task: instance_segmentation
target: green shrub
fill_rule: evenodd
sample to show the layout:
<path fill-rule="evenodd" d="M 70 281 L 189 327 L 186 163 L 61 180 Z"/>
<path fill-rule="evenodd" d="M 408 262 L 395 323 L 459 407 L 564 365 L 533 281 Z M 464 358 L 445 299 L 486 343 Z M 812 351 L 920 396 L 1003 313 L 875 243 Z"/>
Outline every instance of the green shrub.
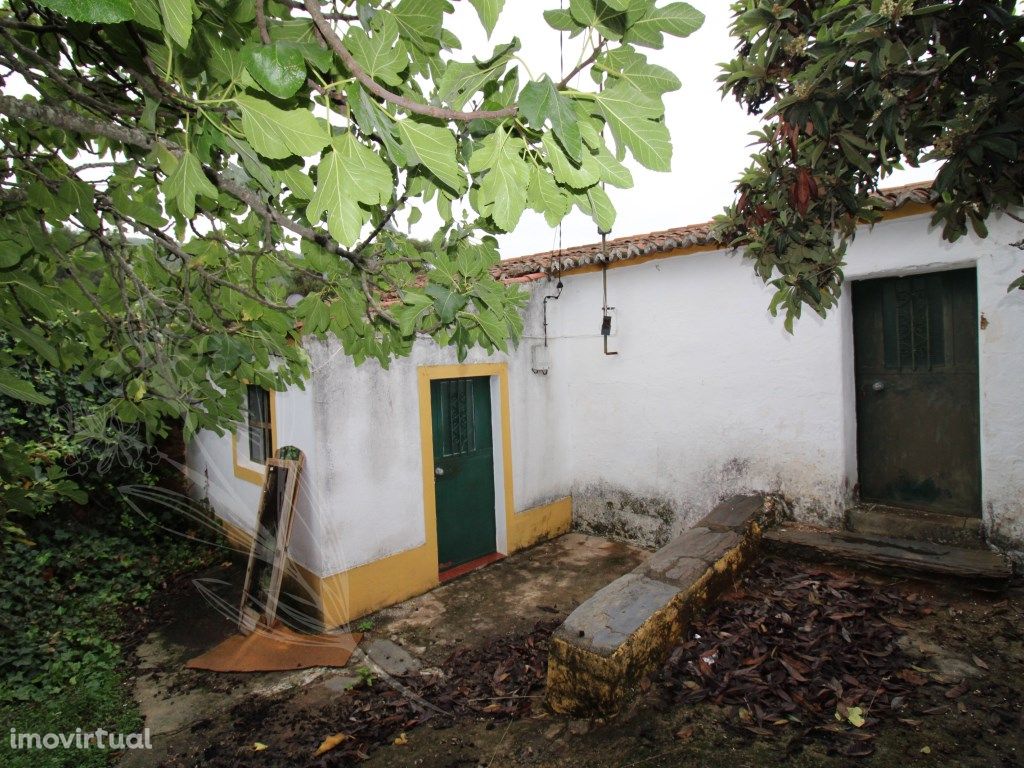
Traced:
<path fill-rule="evenodd" d="M 0 740 L 0 766 L 104 766 L 112 755 L 101 750 L 10 750 L 9 729 L 40 734 L 105 729 L 129 734 L 143 725 L 132 696 L 121 644 L 132 627 L 131 612 L 145 605 L 162 583 L 174 575 L 197 568 L 209 559 L 209 550 L 167 531 L 181 529 L 185 521 L 168 519 L 169 511 L 142 509 L 148 520 L 132 509 L 118 489 L 123 485 L 153 486 L 162 480 L 157 451 L 143 438 L 108 417 L 109 389 L 103 382 L 81 383 L 76 377 L 45 367 L 17 371 L 54 402 L 42 407 L 0 396 L 0 566 L 5 578 L 0 597 L 0 721 L 7 729 Z"/>

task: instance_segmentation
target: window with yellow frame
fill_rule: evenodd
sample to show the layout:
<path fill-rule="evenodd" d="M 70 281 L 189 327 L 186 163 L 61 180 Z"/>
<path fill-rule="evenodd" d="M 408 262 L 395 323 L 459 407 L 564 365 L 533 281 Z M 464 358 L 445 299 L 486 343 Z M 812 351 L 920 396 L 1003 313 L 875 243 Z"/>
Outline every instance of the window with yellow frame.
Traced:
<path fill-rule="evenodd" d="M 245 420 L 232 435 L 232 449 L 235 476 L 261 485 L 266 461 L 275 454 L 277 440 L 275 420 L 275 393 L 257 385 L 246 386 L 246 411 Z"/>

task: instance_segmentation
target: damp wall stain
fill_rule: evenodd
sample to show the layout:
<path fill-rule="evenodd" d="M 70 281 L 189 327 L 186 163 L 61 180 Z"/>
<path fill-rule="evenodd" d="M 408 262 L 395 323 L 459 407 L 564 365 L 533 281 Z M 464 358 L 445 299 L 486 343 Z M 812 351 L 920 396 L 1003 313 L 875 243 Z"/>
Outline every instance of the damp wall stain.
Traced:
<path fill-rule="evenodd" d="M 693 477 L 668 477 L 662 479 L 674 488 L 664 491 L 608 481 L 575 484 L 573 488 L 573 521 L 577 530 L 656 549 L 696 523 L 722 499 L 736 494 L 763 493 L 779 496 L 784 502 L 783 515 L 800 521 L 832 527 L 841 527 L 844 513 L 850 499 L 850 486 L 845 478 L 830 479 L 820 468 L 788 466 L 785 473 L 750 458 L 734 457 L 718 465 L 710 466 Z"/>

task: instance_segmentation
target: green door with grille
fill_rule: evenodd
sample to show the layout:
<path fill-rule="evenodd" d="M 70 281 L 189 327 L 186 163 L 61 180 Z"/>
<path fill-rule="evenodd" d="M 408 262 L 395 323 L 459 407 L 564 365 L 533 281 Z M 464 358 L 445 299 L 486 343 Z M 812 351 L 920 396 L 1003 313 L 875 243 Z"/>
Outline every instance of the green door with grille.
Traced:
<path fill-rule="evenodd" d="M 472 377 L 431 381 L 431 396 L 439 570 L 445 570 L 496 552 L 494 473 L 489 377 Z"/>
<path fill-rule="evenodd" d="M 859 483 L 861 500 L 969 516 L 981 515 L 981 478 L 979 424 L 978 313 L 975 269 L 960 269 L 945 272 L 904 277 L 865 280 L 852 284 L 857 398 Z"/>

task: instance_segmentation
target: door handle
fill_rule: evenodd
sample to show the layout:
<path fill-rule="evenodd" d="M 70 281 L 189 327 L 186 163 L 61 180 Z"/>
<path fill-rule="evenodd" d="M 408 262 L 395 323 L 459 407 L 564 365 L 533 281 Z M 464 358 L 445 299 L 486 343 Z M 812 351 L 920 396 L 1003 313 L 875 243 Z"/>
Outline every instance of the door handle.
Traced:
<path fill-rule="evenodd" d="M 436 466 L 434 471 L 435 475 L 439 477 L 444 475 L 445 473 L 443 468 L 439 466 Z"/>
<path fill-rule="evenodd" d="M 872 385 L 872 390 L 876 392 L 880 392 L 884 390 L 885 386 L 884 382 L 877 380 Z"/>

